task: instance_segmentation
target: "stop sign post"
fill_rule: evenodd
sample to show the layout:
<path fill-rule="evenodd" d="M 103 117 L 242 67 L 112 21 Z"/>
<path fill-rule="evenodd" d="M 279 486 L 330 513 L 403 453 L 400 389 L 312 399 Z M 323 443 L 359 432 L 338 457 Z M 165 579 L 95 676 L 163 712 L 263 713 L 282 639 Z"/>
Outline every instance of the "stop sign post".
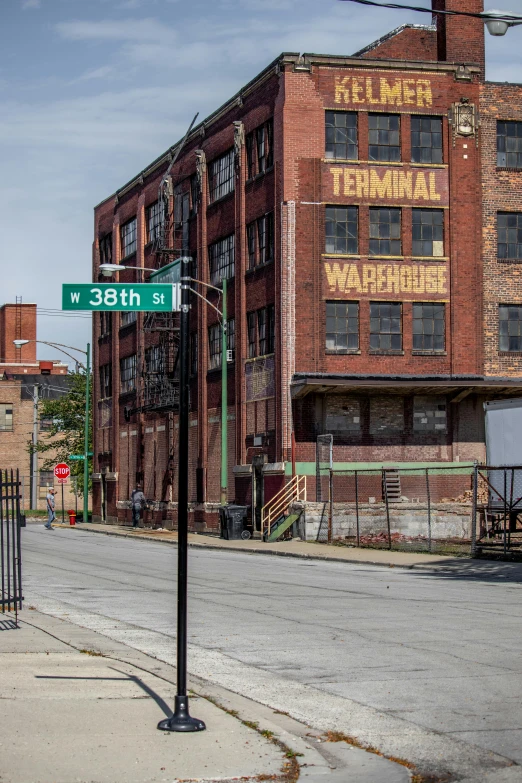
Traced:
<path fill-rule="evenodd" d="M 54 474 L 58 481 L 62 487 L 62 524 L 65 524 L 64 513 L 64 491 L 63 486 L 67 481 L 70 475 L 70 470 L 69 466 L 65 463 L 60 463 L 55 466 L 54 470 Z"/>

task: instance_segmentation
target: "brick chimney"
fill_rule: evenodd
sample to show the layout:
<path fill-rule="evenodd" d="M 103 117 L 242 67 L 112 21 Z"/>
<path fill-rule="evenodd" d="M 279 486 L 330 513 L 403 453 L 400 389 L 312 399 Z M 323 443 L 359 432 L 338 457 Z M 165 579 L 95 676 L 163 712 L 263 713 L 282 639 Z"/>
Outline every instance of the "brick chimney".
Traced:
<path fill-rule="evenodd" d="M 440 14 L 434 14 L 437 30 L 437 40 L 438 60 L 461 64 L 465 63 L 479 65 L 481 69 L 481 78 L 485 79 L 485 26 L 483 21 L 472 17 L 460 16 L 448 16 Z M 461 11 L 475 13 L 481 13 L 484 9 L 484 0 L 432 0 L 432 10 Z"/>
<path fill-rule="evenodd" d="M 9 363 L 32 362 L 36 362 L 36 326 L 37 304 L 20 304 L 5 304 L 0 307 L 0 362 Z M 19 349 L 14 346 L 13 340 L 19 338 L 33 341 Z"/>

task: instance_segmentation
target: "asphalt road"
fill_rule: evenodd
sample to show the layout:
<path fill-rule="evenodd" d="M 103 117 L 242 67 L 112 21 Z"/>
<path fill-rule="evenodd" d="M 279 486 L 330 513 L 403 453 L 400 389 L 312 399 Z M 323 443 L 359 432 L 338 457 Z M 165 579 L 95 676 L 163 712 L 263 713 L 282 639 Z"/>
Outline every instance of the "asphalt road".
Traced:
<path fill-rule="evenodd" d="M 514 564 L 461 562 L 444 569 L 409 570 L 190 549 L 189 559 L 189 667 L 191 672 L 288 713 L 318 728 L 337 728 L 439 773 L 447 771 L 459 777 L 486 781 L 487 772 L 509 761 L 522 765 L 522 693 L 521 656 L 522 567 Z M 67 530 L 45 531 L 41 525 L 30 525 L 23 533 L 23 561 L 26 603 L 99 631 L 166 660 L 174 655 L 176 547 Z"/>

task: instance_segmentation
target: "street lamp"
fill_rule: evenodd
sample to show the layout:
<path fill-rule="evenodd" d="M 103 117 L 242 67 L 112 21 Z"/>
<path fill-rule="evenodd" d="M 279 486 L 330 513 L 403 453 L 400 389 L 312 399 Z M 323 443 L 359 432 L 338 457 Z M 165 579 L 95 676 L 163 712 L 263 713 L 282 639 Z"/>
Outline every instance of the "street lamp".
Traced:
<path fill-rule="evenodd" d="M 99 270 L 102 275 L 106 277 L 112 277 L 116 272 L 123 271 L 129 269 L 137 270 L 145 272 L 150 270 L 143 267 L 131 266 L 109 263 L 105 263 L 99 265 Z"/>
<path fill-rule="evenodd" d="M 501 11 L 493 9 L 483 13 L 483 19 L 490 35 L 495 36 L 504 36 L 506 33 L 509 27 L 517 26 L 522 24 L 522 15 L 514 13 Z"/>
<path fill-rule="evenodd" d="M 87 343 L 86 350 L 80 349 L 73 346 L 50 342 L 37 340 L 31 340 L 17 339 L 13 341 L 15 347 L 19 348 L 31 342 L 44 344 L 57 349 L 68 356 L 84 369 L 86 377 L 85 408 L 84 435 L 84 481 L 83 518 L 84 522 L 88 522 L 88 492 L 89 444 L 88 440 L 89 428 L 89 419 L 90 375 L 90 344 Z M 85 366 L 65 350 L 66 348 L 86 355 L 86 362 Z M 33 462 L 33 483 L 35 480 L 36 473 L 35 466 L 35 462 Z M 35 451 L 32 459 L 37 459 Z"/>

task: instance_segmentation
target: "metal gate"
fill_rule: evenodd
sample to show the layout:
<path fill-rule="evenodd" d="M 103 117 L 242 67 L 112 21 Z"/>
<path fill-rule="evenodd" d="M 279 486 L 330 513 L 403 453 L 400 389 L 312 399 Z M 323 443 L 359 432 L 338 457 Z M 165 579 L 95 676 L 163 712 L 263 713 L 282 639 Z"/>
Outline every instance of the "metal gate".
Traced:
<path fill-rule="evenodd" d="M 1 574 L 1 593 L 0 608 L 2 613 L 14 611 L 15 615 L 15 622 L 17 622 L 18 611 L 22 608 L 22 581 L 21 542 L 20 529 L 24 520 L 20 514 L 20 507 L 21 487 L 18 470 L 12 471 L 0 470 L 0 552 Z"/>
<path fill-rule="evenodd" d="M 498 553 L 502 555 L 517 553 L 522 554 L 522 466 L 476 466 L 474 486 L 472 532 L 472 555 L 479 555 L 484 551 Z"/>

